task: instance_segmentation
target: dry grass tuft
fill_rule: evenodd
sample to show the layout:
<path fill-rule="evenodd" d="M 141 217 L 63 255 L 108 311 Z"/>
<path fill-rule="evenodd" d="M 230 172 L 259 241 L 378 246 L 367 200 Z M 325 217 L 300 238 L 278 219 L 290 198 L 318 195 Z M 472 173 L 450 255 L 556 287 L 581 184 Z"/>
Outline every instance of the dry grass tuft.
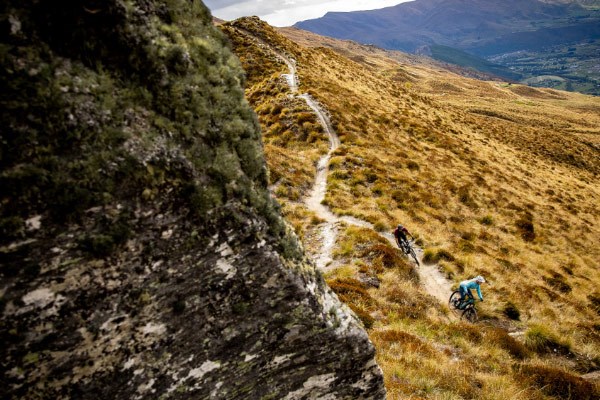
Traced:
<path fill-rule="evenodd" d="M 559 338 L 557 334 L 556 334 L 546 327 L 538 324 L 539 325 L 532 325 L 527 331 L 525 335 L 525 345 L 532 350 L 539 353 L 546 353 L 571 354 L 570 345 Z"/>
<path fill-rule="evenodd" d="M 585 380 L 562 369 L 551 367 L 541 364 L 523 364 L 518 369 L 518 376 L 534 385 L 545 394 L 556 398 L 568 400 L 574 399 L 581 400 L 588 400 L 597 399 L 600 394 L 598 390 L 592 383 Z"/>

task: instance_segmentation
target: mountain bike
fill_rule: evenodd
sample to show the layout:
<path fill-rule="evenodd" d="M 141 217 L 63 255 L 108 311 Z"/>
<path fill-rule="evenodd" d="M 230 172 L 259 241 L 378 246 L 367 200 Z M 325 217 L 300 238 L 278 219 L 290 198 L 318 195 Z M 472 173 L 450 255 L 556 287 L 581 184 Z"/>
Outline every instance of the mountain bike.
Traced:
<path fill-rule="evenodd" d="M 461 318 L 466 320 L 474 324 L 478 319 L 477 311 L 475 307 L 475 299 L 471 297 L 467 296 L 461 302 L 461 294 L 459 290 L 455 290 L 451 295 L 449 299 L 449 308 L 457 312 L 462 312 Z"/>
<path fill-rule="evenodd" d="M 416 254 L 412 246 L 413 241 L 403 240 L 398 240 L 398 244 L 402 251 L 407 255 L 412 257 L 417 265 L 418 266 L 420 265 Z"/>

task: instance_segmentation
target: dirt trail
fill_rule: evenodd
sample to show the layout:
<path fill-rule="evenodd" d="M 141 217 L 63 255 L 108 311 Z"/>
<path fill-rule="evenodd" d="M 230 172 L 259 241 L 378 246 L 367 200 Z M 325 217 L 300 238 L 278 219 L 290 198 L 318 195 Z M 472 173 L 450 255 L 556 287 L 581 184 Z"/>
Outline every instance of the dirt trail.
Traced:
<path fill-rule="evenodd" d="M 308 106 L 313 110 L 329 139 L 330 145 L 328 153 L 318 161 L 315 182 L 310 194 L 304 201 L 308 209 L 312 211 L 324 221 L 319 227 L 319 242 L 321 246 L 320 250 L 315 257 L 316 267 L 323 271 L 332 267 L 333 251 L 338 233 L 339 225 L 343 223 L 375 230 L 371 223 L 352 217 L 344 216 L 340 217 L 332 213 L 327 206 L 322 204 L 325 197 L 329 162 L 333 153 L 340 145 L 340 140 L 332 126 L 327 114 L 317 101 L 307 94 L 298 95 L 298 82 L 295 61 L 282 54 L 263 41 L 244 31 L 245 34 L 250 35 L 257 39 L 261 44 L 270 48 L 276 56 L 288 66 L 289 73 L 282 75 L 286 80 L 292 94 L 304 99 Z M 451 293 L 451 282 L 447 280 L 439 270 L 438 265 L 423 265 L 422 260 L 423 250 L 414 246 L 421 265 L 416 268 L 422 285 L 426 291 L 443 303 L 446 303 Z M 387 240 L 395 247 L 396 245 L 395 239 L 391 233 L 378 233 Z"/>

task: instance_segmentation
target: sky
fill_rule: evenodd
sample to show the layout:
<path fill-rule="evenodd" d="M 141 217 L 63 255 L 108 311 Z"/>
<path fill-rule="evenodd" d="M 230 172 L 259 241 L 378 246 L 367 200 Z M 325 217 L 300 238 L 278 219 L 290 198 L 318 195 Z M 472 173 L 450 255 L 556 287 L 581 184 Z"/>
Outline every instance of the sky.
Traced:
<path fill-rule="evenodd" d="M 244 16 L 258 16 L 272 26 L 290 26 L 299 21 L 322 17 L 327 11 L 350 11 L 378 9 L 395 5 L 410 0 L 294 0 L 203 0 L 211 11 L 213 16 L 226 20 L 232 20 Z"/>

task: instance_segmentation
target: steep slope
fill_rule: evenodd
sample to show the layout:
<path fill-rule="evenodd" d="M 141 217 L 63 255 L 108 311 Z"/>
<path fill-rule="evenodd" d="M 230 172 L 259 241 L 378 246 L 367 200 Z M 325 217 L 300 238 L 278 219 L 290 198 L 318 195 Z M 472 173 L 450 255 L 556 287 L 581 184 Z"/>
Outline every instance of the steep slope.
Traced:
<path fill-rule="evenodd" d="M 304 254 L 269 193 L 259 126 L 243 95 L 244 76 L 223 35 L 214 28 L 208 11 L 200 1 L 54 2 L 36 1 L 5 1 L 1 7 L 0 116 L 2 123 L 0 162 L 0 313 L 1 399 L 190 399 L 307 398 L 384 399 L 381 371 L 374 361 L 374 349 L 357 318 L 339 301 Z"/>
<path fill-rule="evenodd" d="M 596 181 L 600 172 L 598 99 L 577 94 L 467 79 L 444 70 L 416 63 L 401 63 L 370 47 L 325 40 L 326 47 L 302 47 L 297 29 L 288 39 L 257 19 L 242 19 L 221 27 L 228 34 L 250 77 L 247 93 L 263 128 L 272 189 L 311 254 L 322 245 L 319 233 L 323 221 L 305 207 L 319 158 L 327 152 L 326 138 L 308 107 L 291 96 L 286 80 L 287 66 L 277 54 L 292 58 L 299 77 L 299 92 L 311 94 L 327 112 L 342 145 L 331 156 L 325 203 L 338 216 L 350 216 L 371 222 L 373 229 L 340 223 L 327 280 L 332 288 L 352 307 L 367 326 L 383 367 L 389 397 L 459 398 L 595 398 L 598 388 L 579 377 L 600 367 L 597 303 L 600 298 L 597 243 L 600 190 Z M 476 327 L 455 321 L 444 305 L 419 284 L 415 268 L 378 233 L 388 232 L 399 220 L 409 227 L 425 250 L 423 261 L 440 264 L 442 272 L 454 282 L 483 273 L 493 285 L 484 287 L 485 302 L 478 305 L 482 320 Z"/>

